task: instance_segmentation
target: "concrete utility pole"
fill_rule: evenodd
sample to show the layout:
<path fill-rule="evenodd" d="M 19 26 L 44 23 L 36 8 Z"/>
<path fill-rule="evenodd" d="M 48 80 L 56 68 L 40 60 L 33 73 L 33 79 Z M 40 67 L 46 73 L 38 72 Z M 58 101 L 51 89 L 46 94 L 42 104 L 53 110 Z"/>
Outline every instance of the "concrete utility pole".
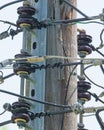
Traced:
<path fill-rule="evenodd" d="M 34 34 L 31 33 L 27 31 L 24 32 L 23 38 L 23 42 L 25 42 L 26 46 L 26 50 L 31 54 L 35 56 L 45 56 L 46 54 L 46 29 L 44 28 L 40 29 L 42 30 L 37 29 L 33 29 Z M 45 99 L 45 70 L 36 70 L 36 72 L 30 75 L 31 81 L 27 80 L 26 85 L 26 96 L 31 97 L 29 98 L 39 99 L 40 101 L 44 101 Z M 27 0 L 33 8 L 34 7 L 37 11 L 37 13 L 33 16 L 36 18 L 40 21 L 47 19 L 47 0 L 43 1 L 39 0 L 40 1 L 36 2 L 33 0 Z M 34 120 L 29 124 L 30 128 L 26 128 L 26 130 L 44 130 L 44 117 L 40 118 L 37 118 Z M 31 110 L 35 113 L 45 112 L 44 111 L 44 106 L 45 105 L 33 102 L 32 101 L 32 105 Z M 42 62 L 42 64 L 46 64 L 44 63 Z"/>
<path fill-rule="evenodd" d="M 72 74 L 68 85 L 66 85 L 68 80 L 69 76 L 73 69 L 73 65 L 72 67 L 66 67 L 62 69 L 58 68 L 43 70 L 39 70 L 37 71 L 33 74 L 31 74 L 31 78 L 34 82 L 28 82 L 27 80 L 26 87 L 26 95 L 30 97 L 44 101 L 52 102 L 56 104 L 65 104 L 72 105 L 76 103 L 77 99 L 77 91 L 74 91 L 76 87 L 76 76 Z M 77 55 L 77 45 L 76 40 L 77 42 L 76 31 L 76 26 L 74 25 L 66 25 L 68 26 L 61 25 L 57 24 L 59 25 L 54 25 L 50 26 L 46 29 L 36 30 L 34 29 L 35 34 L 36 32 L 36 37 L 27 32 L 24 32 L 24 38 L 26 43 L 28 47 L 27 50 L 29 50 L 32 55 L 39 56 L 50 55 L 67 56 L 76 57 Z M 48 18 L 53 20 L 66 19 L 71 19 L 76 18 L 76 14 L 74 10 L 63 2 L 59 0 L 40 0 L 36 3 L 35 4 L 34 0 L 30 0 L 31 5 L 38 9 L 38 11 L 37 16 L 38 20 L 46 19 Z M 35 119 L 30 126 L 31 126 L 32 130 L 77 130 L 77 116 L 73 113 L 68 113 L 63 115 L 59 115 L 37 119 Z M 60 110 L 64 110 L 61 108 L 53 107 L 48 105 L 44 105 L 46 106 L 40 104 L 34 103 L 32 107 L 32 111 L 37 112 L 51 111 Z M 54 60 L 49 60 L 45 63 L 48 64 L 53 64 L 59 62 L 68 62 L 70 61 L 64 60 L 65 61 L 59 60 L 52 59 Z M 76 5 L 76 0 L 69 1 L 75 5 Z M 74 93 L 72 96 L 73 91 Z"/>

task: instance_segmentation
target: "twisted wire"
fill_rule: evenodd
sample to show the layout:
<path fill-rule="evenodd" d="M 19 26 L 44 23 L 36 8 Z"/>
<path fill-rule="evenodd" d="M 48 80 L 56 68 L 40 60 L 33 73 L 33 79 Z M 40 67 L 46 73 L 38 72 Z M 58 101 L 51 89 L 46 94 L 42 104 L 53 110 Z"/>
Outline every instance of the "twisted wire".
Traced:
<path fill-rule="evenodd" d="M 69 113 L 73 111 L 70 109 L 68 110 L 59 110 L 55 111 L 45 112 L 36 113 L 34 114 L 34 118 L 38 117 L 41 118 L 39 117 L 44 117 L 48 116 L 49 117 L 55 115 L 66 113 Z"/>
<path fill-rule="evenodd" d="M 33 69 L 39 69 L 39 70 L 51 68 L 54 69 L 54 68 L 58 68 L 62 69 L 63 67 L 68 66 L 79 65 L 83 63 L 81 62 L 65 63 L 59 62 L 57 63 L 52 64 L 54 65 L 50 64 L 42 65 L 36 64 L 32 64 L 33 66 L 32 65 Z"/>

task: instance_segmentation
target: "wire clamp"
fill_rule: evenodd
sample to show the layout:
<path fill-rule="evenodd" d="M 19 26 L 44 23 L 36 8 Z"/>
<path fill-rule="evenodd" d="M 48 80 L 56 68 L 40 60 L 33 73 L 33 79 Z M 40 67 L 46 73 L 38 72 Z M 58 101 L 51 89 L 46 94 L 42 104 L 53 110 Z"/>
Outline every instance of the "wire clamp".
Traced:
<path fill-rule="evenodd" d="M 77 114 L 81 113 L 83 111 L 83 107 L 78 101 L 77 103 L 71 106 L 72 111 L 76 113 Z"/>

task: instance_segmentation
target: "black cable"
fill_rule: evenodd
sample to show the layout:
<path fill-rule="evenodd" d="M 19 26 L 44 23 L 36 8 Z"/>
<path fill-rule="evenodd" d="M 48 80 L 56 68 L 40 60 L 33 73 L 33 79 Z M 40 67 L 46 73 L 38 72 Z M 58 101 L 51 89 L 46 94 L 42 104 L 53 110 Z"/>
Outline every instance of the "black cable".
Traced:
<path fill-rule="evenodd" d="M 100 65 L 100 67 L 104 75 L 104 69 L 103 65 Z"/>
<path fill-rule="evenodd" d="M 86 117 L 95 116 L 95 114 L 86 114 L 88 115 L 83 115 L 83 117 Z"/>
<path fill-rule="evenodd" d="M 48 117 L 55 115 L 63 114 L 64 113 L 69 113 L 73 111 L 70 109 L 68 110 L 59 110 L 55 111 L 45 112 L 36 113 L 34 114 L 34 118 L 38 117 L 41 118 L 39 117 L 43 117 L 50 116 Z"/>
<path fill-rule="evenodd" d="M 44 65 L 32 64 L 33 66 L 32 67 L 33 69 L 31 70 L 37 69 L 41 69 L 39 70 L 51 68 L 53 69 L 56 68 L 61 68 L 62 70 L 63 67 L 70 66 L 78 65 L 82 64 L 82 62 L 78 62 L 66 63 L 59 62 L 57 63 L 52 64 L 54 65 L 48 64 L 45 65 L 43 64 Z"/>
<path fill-rule="evenodd" d="M 21 98 L 35 102 L 46 105 L 49 105 L 55 107 L 68 108 L 70 108 L 70 106 L 66 105 L 57 104 L 49 102 L 46 102 L 35 99 L 23 96 L 22 96 L 18 94 L 7 91 L 3 90 L 0 89 L 0 92 L 4 93 L 17 97 Z"/>
<path fill-rule="evenodd" d="M 7 120 L 9 121 L 5 121 L 1 123 L 0 122 L 0 126 L 6 125 L 14 122 L 11 121 L 13 120 Z"/>
<path fill-rule="evenodd" d="M 104 101 L 99 98 L 95 93 L 92 93 L 88 91 L 85 92 L 87 92 L 92 96 L 94 97 L 96 101 L 99 101 L 104 104 Z"/>
<path fill-rule="evenodd" d="M 91 67 L 93 67 L 93 65 L 88 65 L 90 66 L 85 67 L 83 72 L 85 77 L 93 84 L 98 87 L 104 89 L 104 87 L 99 85 L 94 82 L 85 74 L 85 70 Z"/>
<path fill-rule="evenodd" d="M 92 50 L 97 52 L 98 53 L 102 56 L 104 57 L 104 54 L 98 50 L 98 46 L 96 49 L 92 44 L 90 45 L 89 45 L 92 49 Z"/>
<path fill-rule="evenodd" d="M 8 75 L 3 77 L 2 79 L 4 80 L 11 77 L 15 75 L 15 73 L 12 73 Z"/>
<path fill-rule="evenodd" d="M 0 22 L 12 25 L 13 26 L 17 27 L 17 25 L 13 23 L 8 21 L 0 20 Z"/>
<path fill-rule="evenodd" d="M 24 1 L 26 0 L 15 0 L 17 1 L 13 1 L 6 4 L 0 7 L 0 11 L 1 10 L 6 7 L 20 2 Z"/>
<path fill-rule="evenodd" d="M 99 114 L 100 114 L 100 112 L 104 111 L 104 109 L 100 109 L 96 111 L 96 118 L 102 130 L 104 130 L 104 123 L 101 118 Z"/>
<path fill-rule="evenodd" d="M 52 23 L 65 24 L 77 22 L 86 21 L 97 19 L 101 18 L 100 17 L 99 14 L 98 16 L 94 16 L 86 18 L 84 18 L 72 19 L 58 20 L 53 20 L 51 21 Z"/>
<path fill-rule="evenodd" d="M 88 18 L 88 16 L 81 11 L 73 5 L 71 4 L 72 3 L 66 0 L 62 1 L 64 2 L 70 6 L 79 13 L 86 18 Z"/>
<path fill-rule="evenodd" d="M 95 51 L 100 54 L 100 55 L 104 57 L 104 54 L 101 52 L 96 48 L 95 47 Z"/>
<path fill-rule="evenodd" d="M 5 110 L 1 113 L 0 114 L 1 115 L 2 115 L 7 111 Z"/>
<path fill-rule="evenodd" d="M 39 118 L 48 116 L 48 117 L 61 114 L 66 113 L 74 112 L 71 110 L 73 109 L 67 109 L 69 110 L 63 110 L 51 111 L 49 112 L 50 111 L 46 112 L 35 113 L 35 114 L 31 112 L 30 111 L 28 112 L 32 114 L 32 120 L 34 120 L 37 116 Z M 14 122 L 11 120 L 9 120 L 1 123 L 0 122 L 0 126 L 6 125 Z"/>
<path fill-rule="evenodd" d="M 66 88 L 65 86 L 66 91 L 64 100 L 64 104 L 66 104 L 66 100 L 68 92 L 67 94 L 68 90 L 68 88 L 70 81 L 72 75 L 77 66 L 78 65 L 74 66 L 74 67 L 70 74 L 68 78 L 68 80 L 66 84 Z M 61 130 L 63 129 L 64 118 L 64 114 L 62 117 Z M 72 99 L 72 94 L 71 96 Z M 73 94 L 75 93 L 71 93 Z M 74 92 L 75 92 L 75 91 L 74 90 Z"/>

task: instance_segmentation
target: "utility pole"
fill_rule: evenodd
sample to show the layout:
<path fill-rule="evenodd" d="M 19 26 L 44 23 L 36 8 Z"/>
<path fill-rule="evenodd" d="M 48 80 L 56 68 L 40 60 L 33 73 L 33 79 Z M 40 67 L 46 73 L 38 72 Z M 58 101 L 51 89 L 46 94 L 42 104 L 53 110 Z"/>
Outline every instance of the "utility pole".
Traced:
<path fill-rule="evenodd" d="M 32 74 L 31 75 L 32 82 L 26 82 L 26 95 L 35 99 L 38 99 L 44 101 L 51 102 L 57 104 L 73 105 L 77 102 L 76 79 L 76 75 L 71 74 L 72 70 L 73 70 L 73 66 L 71 67 L 66 67 L 63 69 L 58 68 L 42 70 L 41 71 L 39 70 Z M 24 32 L 24 38 L 27 43 L 26 44 L 28 45 L 28 49 L 32 55 L 37 56 L 51 55 L 76 57 L 77 55 L 77 45 L 76 40 L 77 42 L 76 31 L 76 26 L 74 25 L 70 25 L 63 26 L 65 25 L 53 25 L 46 28 L 48 29 L 42 29 L 38 30 L 34 29 L 36 36 L 32 35 L 28 32 Z M 38 12 L 35 16 L 37 16 L 38 20 L 46 19 L 48 18 L 53 20 L 66 19 L 71 19 L 76 18 L 76 14 L 74 10 L 63 2 L 62 2 L 58 0 L 49 0 L 34 2 L 34 0 L 30 0 L 31 5 L 35 8 L 37 8 Z M 47 117 L 39 119 L 35 119 L 30 126 L 31 126 L 32 129 L 43 130 L 77 130 L 77 116 L 72 111 L 72 113 Z M 46 105 L 45 106 L 41 104 L 36 103 L 32 103 L 32 107 L 31 109 L 34 113 L 37 112 L 51 111 L 64 110 L 61 108 L 59 108 Z M 62 60 L 50 59 L 52 60 L 48 60 L 47 59 L 46 64 L 53 64 L 59 62 L 71 62 L 67 60 Z M 76 5 L 76 0 L 69 1 L 75 5 Z M 67 84 L 68 82 L 69 75 L 71 75 L 69 84 Z M 72 95 L 73 91 L 75 93 Z M 71 61 L 72 62 L 75 60 Z"/>
<path fill-rule="evenodd" d="M 77 39 L 76 35 L 77 37 L 76 33 L 77 35 L 76 30 L 77 30 L 75 25 L 70 25 L 72 26 L 66 26 L 62 27 L 62 31 L 63 37 L 64 45 L 66 49 L 66 55 L 70 56 L 71 57 L 77 57 Z M 72 97 L 71 96 L 71 95 L 75 89 L 78 90 L 76 89 L 77 83 L 77 79 L 76 79 L 77 77 L 72 74 L 71 79 L 70 77 L 70 81 L 67 92 L 66 101 L 64 101 L 68 104 L 73 104 L 77 102 L 77 91 L 75 91 Z M 64 117 L 63 126 L 63 130 L 77 130 L 77 118 L 75 114 L 76 113 L 68 113 L 70 114 L 65 114 Z M 62 14 L 63 14 L 62 17 L 63 19 L 67 18 L 68 19 L 74 19 L 76 17 L 76 13 L 75 12 L 72 8 L 67 6 L 68 5 L 63 5 Z M 66 73 L 66 79 L 68 79 L 68 76 L 70 71 L 70 74 L 73 69 L 73 66 L 67 69 L 69 69 L 69 72 L 67 70 Z M 74 5 L 76 5 L 76 0 L 69 0 L 69 2 L 70 2 Z M 73 62 L 72 60 L 71 62 Z M 69 98 L 70 96 L 71 98 Z"/>
<path fill-rule="evenodd" d="M 27 50 L 31 55 L 36 56 L 45 56 L 46 54 L 46 28 L 41 28 L 43 29 L 33 29 L 31 33 L 27 31 L 24 32 L 23 39 L 25 40 L 23 40 L 27 46 Z M 32 81 L 27 80 L 26 85 L 26 96 L 30 97 L 31 98 L 37 99 L 41 101 L 44 101 L 45 99 L 45 70 L 36 70 L 36 72 L 31 74 L 30 76 L 30 80 Z M 39 21 L 43 21 L 41 20 L 47 19 L 47 0 L 43 1 L 26 0 L 29 2 L 30 6 L 34 7 L 35 8 L 37 13 L 33 16 Z M 34 129 L 40 130 L 44 130 L 44 117 L 40 118 L 36 118 L 35 120 L 31 121 L 30 125 L 29 123 L 30 128 L 26 128 L 26 130 L 36 130 Z M 30 104 L 32 104 L 31 111 L 34 111 L 32 112 L 36 113 L 44 112 L 44 106 L 45 105 L 33 102 Z M 45 62 L 42 62 L 42 64 L 45 64 Z"/>
<path fill-rule="evenodd" d="M 58 69 L 48 70 L 46 72 L 46 87 L 45 91 L 46 95 L 46 101 L 53 102 L 59 104 L 65 104 L 72 105 L 76 103 L 77 101 L 77 91 L 76 87 L 77 85 L 76 80 L 76 76 L 72 74 L 69 84 L 67 84 L 68 82 L 68 78 L 73 69 L 73 65 L 72 67 L 68 67 L 63 71 Z M 77 30 L 75 25 L 71 25 L 63 26 L 58 25 L 50 27 L 49 27 L 47 31 L 47 51 L 46 49 L 47 55 L 61 55 L 73 57 L 77 57 L 77 45 L 76 41 L 77 41 L 76 33 L 77 35 L 76 30 Z M 77 116 L 74 114 L 76 113 L 68 113 L 70 114 L 65 114 L 61 116 L 55 116 L 50 118 L 46 118 L 45 123 L 45 130 L 77 130 Z M 66 4 L 63 2 L 60 4 L 59 0 L 52 0 L 54 1 L 48 0 L 48 18 L 51 18 L 56 20 L 61 19 L 71 19 L 76 18 L 76 14 L 74 10 Z M 57 108 L 53 108 L 48 106 L 47 105 L 46 110 L 57 110 Z M 70 2 L 74 5 L 76 6 L 76 0 L 72 0 L 68 2 Z M 50 61 L 48 62 L 52 64 L 59 61 L 55 60 L 54 61 Z M 68 62 L 70 61 L 66 61 L 64 62 Z M 74 93 L 72 96 L 73 91 Z"/>

